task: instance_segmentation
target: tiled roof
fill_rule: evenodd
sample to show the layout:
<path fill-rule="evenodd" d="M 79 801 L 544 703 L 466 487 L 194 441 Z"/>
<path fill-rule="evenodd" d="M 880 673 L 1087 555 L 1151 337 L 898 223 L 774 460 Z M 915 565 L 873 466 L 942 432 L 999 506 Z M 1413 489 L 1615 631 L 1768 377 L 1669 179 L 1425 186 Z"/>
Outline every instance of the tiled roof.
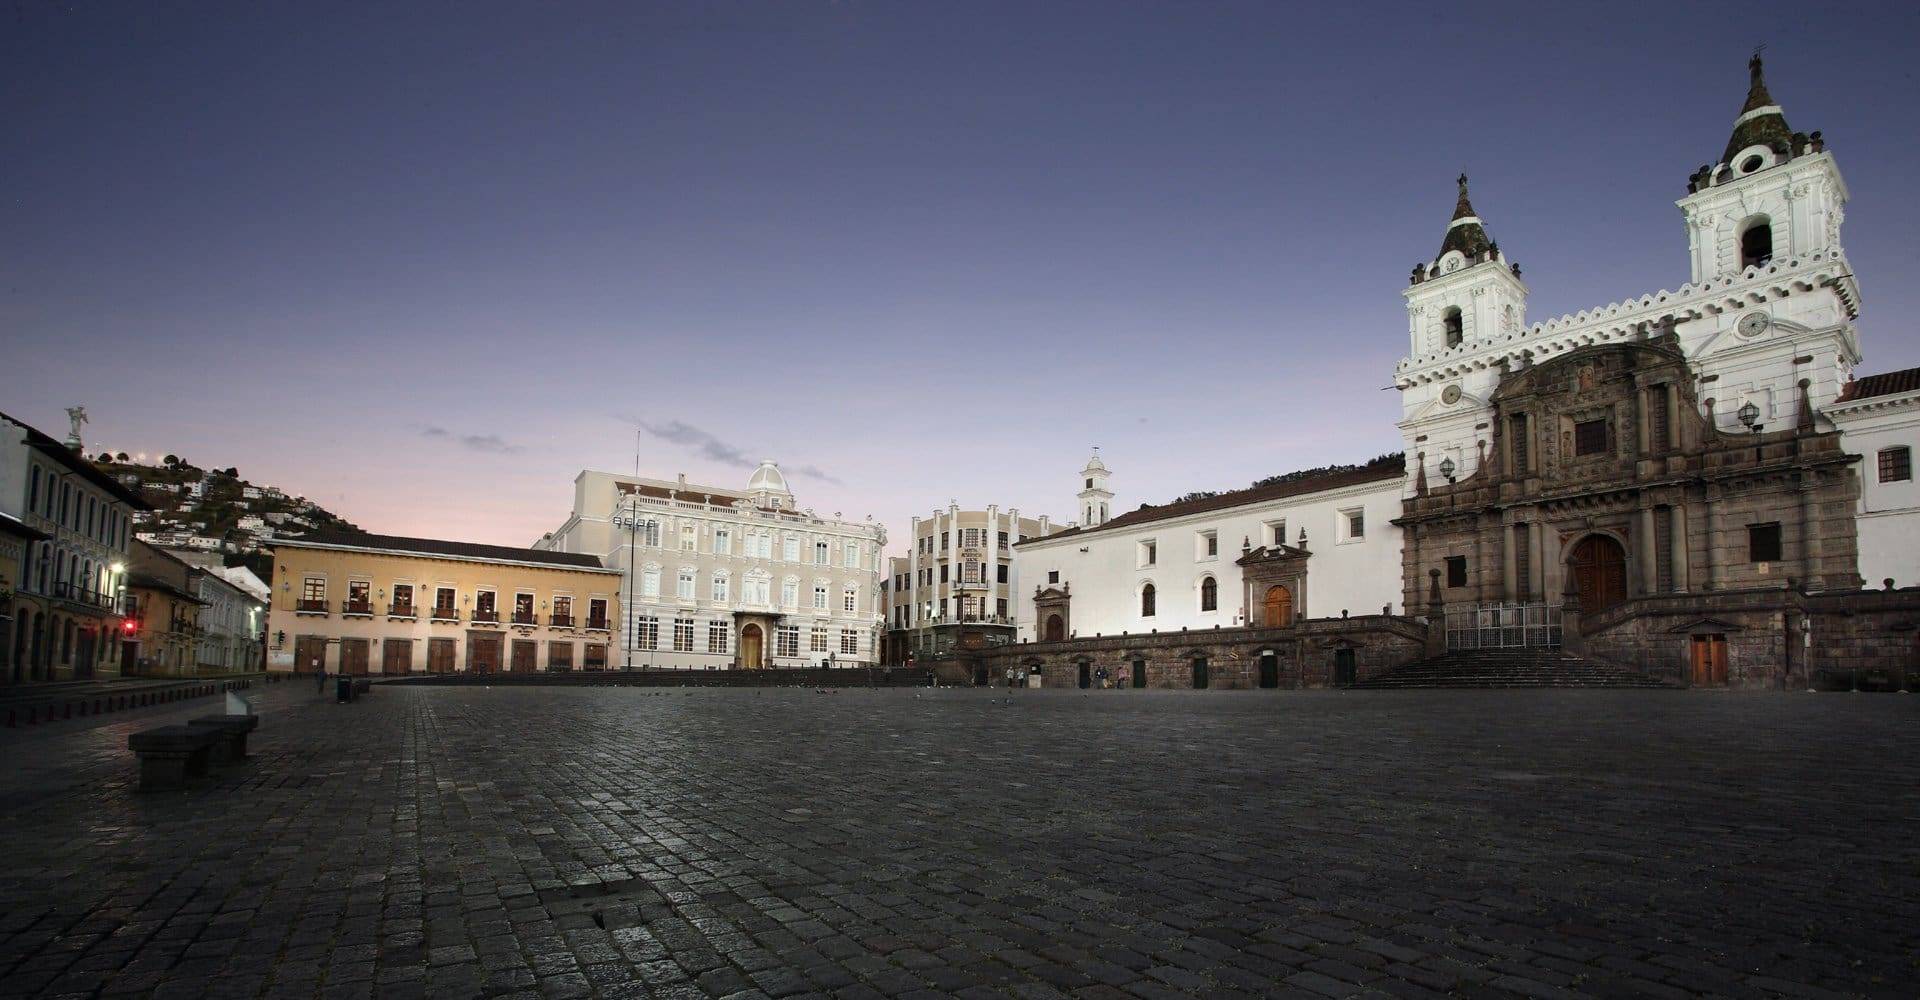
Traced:
<path fill-rule="evenodd" d="M 1844 402 L 1881 396 L 1920 391 L 1920 367 L 1855 378 L 1849 381 L 1835 401 Z"/>
<path fill-rule="evenodd" d="M 1334 470 L 1262 486 L 1222 493 L 1213 496 L 1158 506 L 1145 506 L 1118 516 L 1100 526 L 1069 529 L 1046 536 L 1022 541 L 1019 546 L 1042 541 L 1048 542 L 1116 529 L 1123 529 L 1198 513 L 1220 510 L 1364 484 L 1401 478 L 1405 474 L 1404 455 L 1394 454 L 1356 468 Z"/>
<path fill-rule="evenodd" d="M 0 511 L 0 531 L 30 540 L 41 540 L 50 537 L 44 533 L 28 525 L 11 515 Z"/>
<path fill-rule="evenodd" d="M 573 566 L 596 570 L 606 569 L 599 558 L 589 554 L 552 551 L 445 540 L 367 534 L 318 533 L 289 539 L 276 539 L 270 544 L 297 547 L 309 545 L 395 551 L 440 556 L 538 564 Z"/>

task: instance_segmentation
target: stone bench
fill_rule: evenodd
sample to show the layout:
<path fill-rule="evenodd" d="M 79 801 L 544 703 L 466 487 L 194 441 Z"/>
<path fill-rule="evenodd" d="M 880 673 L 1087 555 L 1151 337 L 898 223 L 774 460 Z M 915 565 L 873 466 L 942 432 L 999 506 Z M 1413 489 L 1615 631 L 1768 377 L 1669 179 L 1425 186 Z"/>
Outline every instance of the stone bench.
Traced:
<path fill-rule="evenodd" d="M 212 760 L 219 763 L 235 762 L 246 759 L 248 734 L 258 726 L 259 716 L 226 714 L 205 716 L 189 720 L 191 726 L 213 730 L 221 734 L 222 740 L 213 747 Z"/>
<path fill-rule="evenodd" d="M 187 725 L 172 725 L 131 733 L 128 738 L 128 748 L 136 754 L 140 762 L 140 787 L 142 791 L 177 789 L 185 786 L 188 778 L 205 775 L 211 755 L 216 745 L 227 741 L 227 735 L 220 729 Z"/>

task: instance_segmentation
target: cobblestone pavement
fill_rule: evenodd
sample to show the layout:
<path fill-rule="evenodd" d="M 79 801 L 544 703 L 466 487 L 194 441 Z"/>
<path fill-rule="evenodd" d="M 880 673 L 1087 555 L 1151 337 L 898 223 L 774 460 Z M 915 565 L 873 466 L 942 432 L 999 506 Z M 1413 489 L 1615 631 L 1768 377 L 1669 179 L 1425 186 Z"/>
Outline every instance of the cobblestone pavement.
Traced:
<path fill-rule="evenodd" d="M 137 795 L 122 724 L 0 740 L 9 765 L 0 779 L 0 995 L 204 997 L 1205 996 L 1914 995 L 1920 934 L 1920 801 L 1913 775 L 1918 700 L 1906 696 L 1585 692 L 1254 693 L 888 691 L 382 688 L 358 705 L 335 706 L 295 683 L 266 688 L 254 759 L 189 792 Z"/>

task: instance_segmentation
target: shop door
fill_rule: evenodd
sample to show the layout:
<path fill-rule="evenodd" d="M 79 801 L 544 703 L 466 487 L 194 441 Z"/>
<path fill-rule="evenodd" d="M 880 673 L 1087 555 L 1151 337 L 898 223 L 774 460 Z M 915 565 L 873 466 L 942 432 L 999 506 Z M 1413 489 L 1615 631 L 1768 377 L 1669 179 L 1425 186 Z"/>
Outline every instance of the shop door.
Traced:
<path fill-rule="evenodd" d="M 388 638 L 383 641 L 382 674 L 387 675 L 404 675 L 411 672 L 412 660 L 412 640 Z"/>
<path fill-rule="evenodd" d="M 1262 652 L 1259 658 L 1259 687 L 1266 689 L 1279 688 L 1279 669 L 1277 655 L 1272 652 Z"/>
<path fill-rule="evenodd" d="M 512 645 L 511 671 L 515 673 L 531 673 L 536 671 L 537 665 L 537 641 L 515 639 Z"/>
<path fill-rule="evenodd" d="M 1350 648 L 1342 648 L 1334 650 L 1334 685 L 1343 687 L 1353 685 L 1356 679 L 1356 662 L 1355 651 Z"/>
<path fill-rule="evenodd" d="M 502 639 L 497 635 L 470 633 L 468 641 L 468 661 L 467 668 L 469 672 L 488 674 L 500 672 L 501 667 Z"/>
<path fill-rule="evenodd" d="M 428 642 L 428 673 L 445 674 L 454 672 L 456 655 L 455 640 L 448 638 L 430 638 Z"/>
<path fill-rule="evenodd" d="M 318 636 L 300 636 L 296 638 L 295 661 L 295 671 L 318 673 L 326 670 L 326 639 Z"/>
<path fill-rule="evenodd" d="M 1725 687 L 1727 680 L 1727 642 L 1724 634 L 1704 634 L 1692 636 L 1692 685 L 1698 687 Z"/>
<path fill-rule="evenodd" d="M 342 638 L 341 643 L 341 673 L 353 676 L 363 676 L 368 673 L 370 640 L 362 638 Z"/>

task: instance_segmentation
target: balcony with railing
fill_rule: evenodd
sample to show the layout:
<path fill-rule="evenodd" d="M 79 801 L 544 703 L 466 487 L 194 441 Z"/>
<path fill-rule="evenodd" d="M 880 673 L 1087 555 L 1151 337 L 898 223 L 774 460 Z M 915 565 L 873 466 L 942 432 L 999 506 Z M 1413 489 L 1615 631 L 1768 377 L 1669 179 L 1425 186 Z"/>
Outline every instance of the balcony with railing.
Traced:
<path fill-rule="evenodd" d="M 457 623 L 460 619 L 460 614 L 457 608 L 450 606 L 444 606 L 436 605 L 431 609 L 429 617 L 430 622 L 444 622 Z"/>
<path fill-rule="evenodd" d="M 342 611 L 343 617 L 356 617 L 371 618 L 373 614 L 373 607 L 371 601 L 365 598 L 356 599 L 350 598 L 342 601 Z"/>
<path fill-rule="evenodd" d="M 412 620 L 417 618 L 414 606 L 410 603 L 394 603 L 389 605 L 386 616 L 391 619 L 401 619 Z"/>
<path fill-rule="evenodd" d="M 575 624 L 575 618 L 570 614 L 559 614 L 557 613 L 550 616 L 549 621 L 550 626 L 556 628 L 572 628 Z"/>
<path fill-rule="evenodd" d="M 609 618 L 601 617 L 589 617 L 585 627 L 589 631 L 611 631 Z"/>
<path fill-rule="evenodd" d="M 300 615 L 309 615 L 325 617 L 330 615 L 330 610 L 328 602 L 324 598 L 318 599 L 301 598 L 296 603 L 296 613 Z"/>
<path fill-rule="evenodd" d="M 51 596 L 72 603 L 79 604 L 102 611 L 112 612 L 115 607 L 115 597 L 112 593 L 84 587 L 70 582 L 60 582 L 53 585 Z"/>
<path fill-rule="evenodd" d="M 489 608 L 476 608 L 472 613 L 471 620 L 475 623 L 485 623 L 498 624 L 500 620 L 498 609 Z"/>
<path fill-rule="evenodd" d="M 511 620 L 511 624 L 519 626 L 532 626 L 537 625 L 537 620 L 535 614 L 530 610 L 523 611 L 517 610 L 512 613 Z"/>

